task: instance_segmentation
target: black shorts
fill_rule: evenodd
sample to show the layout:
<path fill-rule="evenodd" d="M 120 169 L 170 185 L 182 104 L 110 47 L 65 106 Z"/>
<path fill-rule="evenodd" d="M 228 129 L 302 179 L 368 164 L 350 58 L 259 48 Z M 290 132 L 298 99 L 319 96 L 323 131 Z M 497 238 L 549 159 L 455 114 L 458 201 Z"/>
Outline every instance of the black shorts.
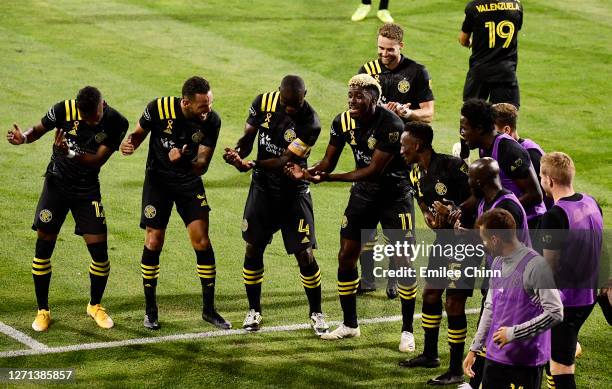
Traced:
<path fill-rule="evenodd" d="M 264 247 L 270 243 L 274 234 L 280 229 L 282 234 L 284 245 L 288 254 L 295 254 L 310 248 L 317 248 L 316 240 L 312 199 L 310 193 L 298 194 L 291 196 L 278 197 L 266 192 L 252 183 L 249 192 L 245 206 L 243 217 L 242 230 L 243 239 L 247 242 L 258 247 Z"/>
<path fill-rule="evenodd" d="M 176 208 L 183 221 L 186 226 L 195 220 L 204 219 L 210 210 L 202 181 L 200 180 L 191 185 L 178 188 L 168 184 L 150 174 L 146 174 L 143 186 L 140 227 L 144 229 L 148 227 L 155 229 L 166 229 L 172 210 L 173 204 L 176 204 Z"/>
<path fill-rule="evenodd" d="M 47 176 L 44 182 L 42 192 L 37 207 L 32 228 L 34 230 L 40 230 L 47 233 L 58 234 L 65 220 L 67 214 L 70 209 L 75 221 L 75 234 L 79 235 L 90 234 L 105 234 L 107 231 L 106 221 L 99 188 L 96 192 L 86 196 L 82 195 L 77 196 L 62 189 L 61 184 L 57 179 L 52 176 Z"/>
<path fill-rule="evenodd" d="M 371 240 L 372 230 L 375 230 L 379 222 L 382 227 L 384 236 L 387 237 L 392 244 L 398 241 L 403 241 L 408 237 L 414 237 L 414 209 L 412 196 L 407 196 L 394 199 L 386 199 L 382 198 L 374 200 L 360 194 L 360 190 L 352 190 L 348 204 L 343 215 L 340 233 L 341 237 L 349 240 L 360 241 L 364 244 Z"/>
<path fill-rule="evenodd" d="M 471 98 L 477 98 L 487 100 L 494 104 L 497 103 L 510 103 L 514 105 L 518 108 L 520 105 L 520 95 L 518 81 L 506 82 L 491 82 L 475 79 L 468 71 L 465 82 L 463 94 L 463 99 L 465 101 Z"/>
<path fill-rule="evenodd" d="M 551 329 L 551 359 L 555 362 L 570 366 L 574 364 L 575 358 L 576 346 L 580 329 L 592 311 L 595 304 L 591 305 L 578 307 L 564 307 L 563 317 L 563 321 Z"/>
<path fill-rule="evenodd" d="M 485 389 L 514 388 L 533 389 L 540 389 L 541 385 L 543 370 L 543 366 L 514 366 L 498 363 L 487 358 L 484 365 L 482 383 L 480 388 Z"/>

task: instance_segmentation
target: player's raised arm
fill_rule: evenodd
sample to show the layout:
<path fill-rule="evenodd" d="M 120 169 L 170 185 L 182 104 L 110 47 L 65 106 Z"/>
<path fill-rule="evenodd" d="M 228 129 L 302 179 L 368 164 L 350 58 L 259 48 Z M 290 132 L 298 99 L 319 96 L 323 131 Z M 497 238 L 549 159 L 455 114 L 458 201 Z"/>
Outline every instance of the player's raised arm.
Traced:
<path fill-rule="evenodd" d="M 142 143 L 146 138 L 149 132 L 150 131 L 143 128 L 140 123 L 137 123 L 134 131 L 125 138 L 120 147 L 121 153 L 125 156 L 132 155 L 135 151 Z"/>
<path fill-rule="evenodd" d="M 46 129 L 41 122 L 23 132 L 16 122 L 14 123 L 12 128 L 8 131 L 7 136 L 7 141 L 14 145 L 20 145 L 34 142 L 44 135 L 50 129 Z"/>

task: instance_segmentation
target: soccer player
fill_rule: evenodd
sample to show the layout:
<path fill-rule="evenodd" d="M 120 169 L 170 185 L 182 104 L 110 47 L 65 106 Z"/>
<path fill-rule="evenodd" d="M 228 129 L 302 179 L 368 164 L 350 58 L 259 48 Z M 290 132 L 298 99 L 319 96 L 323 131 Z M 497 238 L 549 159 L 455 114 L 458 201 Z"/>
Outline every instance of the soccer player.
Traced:
<path fill-rule="evenodd" d="M 469 62 L 469 70 L 466 77 L 462 99 L 466 101 L 471 98 L 478 98 L 488 100 L 494 103 L 511 103 L 518 108 L 520 104 L 519 86 L 516 75 L 518 44 L 518 33 L 522 26 L 523 16 L 523 9 L 520 0 L 474 0 L 467 4 L 465 10 L 465 17 L 459 37 L 459 41 L 462 46 L 473 49 Z M 468 158 L 469 150 L 463 138 L 461 142 L 461 158 Z"/>
<path fill-rule="evenodd" d="M 404 31 L 401 26 L 394 24 L 385 24 L 379 29 L 377 39 L 378 59 L 366 63 L 359 69 L 358 73 L 366 73 L 371 75 L 381 84 L 382 90 L 381 100 L 387 108 L 399 115 L 405 122 L 412 121 L 432 122 L 434 113 L 434 98 L 431 88 L 431 80 L 427 69 L 422 65 L 402 55 Z M 360 258 L 361 268 L 361 281 L 360 290 L 367 291 L 375 289 L 374 280 L 372 270 L 374 266 L 371 248 L 375 244 L 371 241 L 366 245 Z M 392 277 L 388 277 L 387 294 L 389 298 L 395 298 L 397 294 L 397 281 Z M 395 265 L 391 258 L 390 269 Z"/>
<path fill-rule="evenodd" d="M 495 132 L 495 115 L 491 104 L 483 100 L 475 99 L 470 99 L 463 104 L 460 121 L 461 133 L 470 149 L 480 148 L 480 158 L 491 157 L 499 163 L 501 183 L 504 188 L 513 192 L 520 201 L 527 214 L 528 220 L 536 218 L 544 213 L 546 209 L 542 200 L 542 194 L 536 174 L 527 151 L 508 135 Z"/>
<path fill-rule="evenodd" d="M 405 165 L 401 158 L 399 140 L 404 124 L 397 115 L 378 104 L 381 93 L 380 85 L 374 78 L 366 74 L 360 74 L 351 78 L 348 85 L 348 110 L 337 115 L 332 122 L 330 140 L 323 159 L 308 169 L 289 163 L 285 172 L 295 179 L 307 179 L 316 183 L 331 181 L 354 182 L 347 207 L 342 220 L 340 246 L 338 257 L 338 291 L 344 316 L 343 322 L 334 331 L 321 335 L 322 339 L 331 340 L 361 336 L 357 318 L 356 295 L 359 279 L 356 265 L 363 246 L 362 229 L 366 235 L 380 223 L 384 232 L 393 243 L 413 238 L 412 199 L 409 195 L 410 186 Z M 407 299 L 401 299 L 403 313 L 407 311 L 406 305 L 411 305 L 414 311 L 415 278 L 406 273 L 399 281 L 399 290 Z M 357 169 L 346 173 L 333 173 L 346 143 L 351 147 Z M 403 261 L 408 259 L 401 257 L 396 261 Z M 400 264 L 407 267 L 407 263 Z"/>
<path fill-rule="evenodd" d="M 468 180 L 473 196 L 478 199 L 477 210 L 477 217 L 481 217 L 486 212 L 492 209 L 502 209 L 508 212 L 512 217 L 517 228 L 516 234 L 519 241 L 527 247 L 531 247 L 531 241 L 527 221 L 527 216 L 521 204 L 516 196 L 510 191 L 502 187 L 499 164 L 493 159 L 489 157 L 485 157 L 475 161 L 470 165 L 468 173 L 469 178 Z M 486 349 L 482 349 L 477 351 L 476 361 L 473 369 L 475 373 L 471 378 L 470 385 L 473 388 L 479 388 L 482 378 L 482 373 L 485 361 Z M 483 310 L 488 287 L 488 280 L 484 280 L 481 290 L 483 297 L 481 304 L 481 315 Z M 463 223 L 469 223 L 470 217 L 465 216 L 460 219 L 455 219 L 459 229 Z M 485 268 L 489 269 L 493 261 L 492 255 L 486 255 Z"/>
<path fill-rule="evenodd" d="M 435 152 L 432 146 L 433 130 L 428 124 L 420 122 L 411 122 L 406 124 L 404 132 L 401 137 L 401 153 L 406 163 L 413 166 L 410 177 L 415 189 L 417 201 L 425 219 L 425 223 L 436 232 L 435 245 L 462 244 L 461 240 L 456 238 L 448 221 L 449 210 L 446 203 L 455 208 L 470 197 L 467 172 L 468 168 L 464 161 L 459 158 Z M 467 297 L 471 296 L 475 279 L 460 279 L 428 280 L 423 292 L 422 323 L 425 335 L 425 345 L 423 354 L 411 359 L 400 362 L 401 367 L 436 367 L 440 365 L 437 345 L 442 312 L 442 294 L 446 288 L 445 310 L 448 316 L 448 341 L 450 349 L 450 365 L 448 371 L 438 377 L 431 379 L 428 383 L 434 385 L 445 385 L 463 382 L 462 363 L 467 327 L 467 319 L 465 313 L 465 304 Z M 433 269 L 448 268 L 462 271 L 467 266 L 478 266 L 480 261 L 474 262 L 475 258 L 448 258 L 437 255 L 432 251 L 429 258 L 429 268 Z M 409 331 L 412 338 L 412 321 L 409 327 L 402 330 Z M 417 293 L 415 287 L 413 297 Z"/>
<path fill-rule="evenodd" d="M 52 322 L 48 299 L 50 281 L 52 273 L 51 258 L 59 232 L 70 209 L 75 221 L 75 234 L 83 236 L 92 259 L 89 268 L 91 287 L 90 300 L 86 310 L 99 326 L 108 329 L 115 325 L 100 303 L 107 283 L 110 270 L 107 248 L 107 229 L 98 176 L 100 169 L 118 148 L 129 126 L 127 119 L 105 102 L 99 90 L 91 86 L 86 86 L 78 92 L 76 99 L 65 100 L 53 105 L 39 123 L 24 132 L 16 123 L 7 135 L 7 140 L 15 146 L 34 142 L 51 130 L 56 129 L 51 160 L 46 171 L 43 187 L 32 228 L 37 231 L 36 249 L 32 265 L 32 271 L 38 308 L 38 313 L 31 327 L 36 331 L 46 331 Z"/>
<path fill-rule="evenodd" d="M 244 135 L 239 140 L 235 149 L 226 149 L 224 159 L 241 171 L 253 170 L 252 181 L 245 207 L 242 232 L 246 245 L 243 273 L 249 308 L 242 327 L 249 331 L 255 331 L 260 328 L 262 320 L 260 299 L 264 272 L 263 256 L 266 247 L 272 240 L 273 236 L 280 228 L 287 253 L 295 255 L 300 271 L 300 278 L 309 303 L 309 315 L 314 333 L 320 335 L 328 331 L 329 327 L 323 317 L 321 306 L 321 273 L 313 253 L 316 243 L 312 200 L 307 180 L 295 181 L 284 175 L 283 168 L 289 161 L 305 168 L 309 154 L 320 133 L 321 127 L 317 113 L 305 99 L 306 90 L 303 78 L 289 74 L 282 79 L 279 90 L 258 95 L 251 105 L 245 127 Z M 251 153 L 256 137 L 258 145 L 257 159 L 253 161 L 244 160 Z"/>
<path fill-rule="evenodd" d="M 535 142 L 528 138 L 521 138 L 518 133 L 517 128 L 518 109 L 513 105 L 509 103 L 498 103 L 491 105 L 494 111 L 495 121 L 495 128 L 497 132 L 506 134 L 515 140 L 528 152 L 538 180 L 540 182 L 540 161 L 544 153 L 543 149 Z M 529 222 L 530 229 L 535 229 L 539 218 L 531 218 Z M 544 196 L 544 202 L 547 209 L 552 206 L 552 200 Z"/>
<path fill-rule="evenodd" d="M 390 110 L 397 114 L 405 121 L 417 121 L 432 122 L 434 113 L 434 98 L 431 88 L 431 78 L 425 66 L 406 57 L 400 52 L 404 47 L 404 30 L 399 24 L 387 23 L 380 27 L 377 38 L 378 59 L 366 63 L 359 69 L 358 73 L 365 73 L 372 76 L 380 83 L 382 90 L 381 102 Z"/>
<path fill-rule="evenodd" d="M 543 246 L 543 257 L 553 265 L 556 281 L 561 293 L 564 310 L 563 322 L 554 328 L 551 333 L 552 347 L 550 370 L 552 377 L 548 377 L 557 389 L 575 388 L 575 357 L 577 340 L 580 329 L 590 314 L 596 301 L 596 292 L 599 263 L 602 249 L 603 229 L 603 218 L 601 209 L 595 200 L 587 194 L 575 192 L 573 186 L 575 167 L 573 161 L 567 154 L 560 152 L 554 152 L 543 155 L 541 162 L 541 180 L 545 193 L 554 200 L 554 205 L 542 218 L 538 235 L 542 237 L 539 243 Z"/>
<path fill-rule="evenodd" d="M 477 222 L 485 250 L 495 257 L 491 269 L 500 272 L 500 277 L 491 277 L 490 286 L 476 335 L 464 362 L 464 373 L 472 378 L 475 374 L 472 368 L 476 358 L 476 353 L 486 345 L 487 354 L 483 373 L 482 388 L 511 388 L 540 389 L 543 367 L 549 359 L 551 351 L 550 328 L 563 320 L 562 304 L 559 292 L 555 287 L 553 274 L 545 259 L 519 241 L 513 216 L 505 210 L 496 208 L 483 214 Z"/>
<path fill-rule="evenodd" d="M 156 298 L 157 283 L 160 271 L 159 258 L 164 244 L 166 227 L 174 204 L 186 227 L 197 260 L 197 273 L 201 281 L 203 301 L 202 319 L 222 329 L 231 329 L 231 324 L 215 311 L 214 301 L 215 279 L 216 274 L 215 255 L 209 237 L 209 206 L 201 177 L 208 169 L 216 144 L 222 120 L 212 108 L 213 94 L 207 80 L 195 75 L 184 82 L 182 89 L 182 97 L 167 96 L 152 100 L 146 107 L 135 129 L 121 145 L 122 155 L 132 155 L 151 132 L 143 191 L 140 227 L 145 229 L 145 240 L 141 262 L 146 307 L 143 325 L 155 331 L 160 328 Z"/>
<path fill-rule="evenodd" d="M 370 11 L 372 2 L 371 0 L 361 0 L 361 3 L 357 9 L 352 15 L 351 20 L 356 22 L 364 20 Z M 378 19 L 385 23 L 393 23 L 394 20 L 390 13 L 388 9 L 389 4 L 389 0 L 380 0 L 379 7 L 377 14 Z"/>

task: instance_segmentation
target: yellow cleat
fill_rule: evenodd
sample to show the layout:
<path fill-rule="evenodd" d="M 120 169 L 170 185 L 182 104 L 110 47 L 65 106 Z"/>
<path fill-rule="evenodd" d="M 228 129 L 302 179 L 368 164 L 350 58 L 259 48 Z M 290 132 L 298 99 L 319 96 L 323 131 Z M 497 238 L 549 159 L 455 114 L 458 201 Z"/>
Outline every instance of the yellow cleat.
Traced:
<path fill-rule="evenodd" d="M 94 305 L 88 304 L 87 309 L 87 314 L 94 319 L 98 326 L 105 329 L 109 329 L 114 326 L 114 322 L 106 312 L 104 308 L 99 304 Z"/>
<path fill-rule="evenodd" d="M 360 4 L 356 11 L 354 13 L 351 18 L 351 20 L 356 22 L 364 20 L 370 11 L 372 5 Z"/>
<path fill-rule="evenodd" d="M 49 327 L 51 323 L 50 311 L 49 310 L 39 309 L 36 317 L 33 323 L 32 322 L 32 327 L 35 331 L 39 332 L 46 331 Z"/>
<path fill-rule="evenodd" d="M 390 13 L 387 9 L 383 9 L 378 11 L 377 14 L 378 19 L 384 23 L 392 23 L 395 21 L 394 20 Z"/>

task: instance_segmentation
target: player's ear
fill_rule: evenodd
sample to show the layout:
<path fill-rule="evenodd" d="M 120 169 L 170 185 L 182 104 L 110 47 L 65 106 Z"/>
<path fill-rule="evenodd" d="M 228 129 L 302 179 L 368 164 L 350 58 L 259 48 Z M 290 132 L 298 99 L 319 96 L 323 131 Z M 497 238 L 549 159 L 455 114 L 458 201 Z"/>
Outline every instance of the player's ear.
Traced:
<path fill-rule="evenodd" d="M 400 48 L 401 51 L 404 47 L 404 43 L 402 40 L 399 44 Z"/>
<path fill-rule="evenodd" d="M 304 98 L 307 94 L 307 90 L 304 90 Z"/>

